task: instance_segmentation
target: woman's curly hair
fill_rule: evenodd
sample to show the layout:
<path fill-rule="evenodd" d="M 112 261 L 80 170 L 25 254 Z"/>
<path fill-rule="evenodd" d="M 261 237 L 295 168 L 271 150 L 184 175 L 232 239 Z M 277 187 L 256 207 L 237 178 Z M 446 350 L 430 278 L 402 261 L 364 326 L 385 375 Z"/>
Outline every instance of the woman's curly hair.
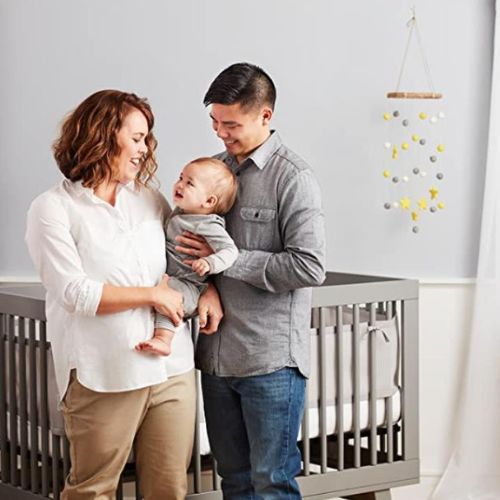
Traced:
<path fill-rule="evenodd" d="M 117 142 L 117 134 L 123 124 L 124 119 L 128 113 L 135 109 L 139 110 L 147 120 L 148 128 L 148 133 L 145 139 L 147 150 L 136 178 L 136 183 L 146 185 L 152 179 L 157 168 L 157 164 L 154 152 L 158 143 L 152 132 L 154 117 L 150 106 L 145 98 L 139 98 L 137 95 L 116 90 L 101 90 L 89 96 L 72 112 L 63 121 L 59 138 L 53 144 L 54 157 L 61 171 L 66 178 L 72 181 L 81 181 L 84 187 L 95 188 L 103 182 L 111 179 L 113 175 L 112 166 L 113 159 L 121 152 Z"/>

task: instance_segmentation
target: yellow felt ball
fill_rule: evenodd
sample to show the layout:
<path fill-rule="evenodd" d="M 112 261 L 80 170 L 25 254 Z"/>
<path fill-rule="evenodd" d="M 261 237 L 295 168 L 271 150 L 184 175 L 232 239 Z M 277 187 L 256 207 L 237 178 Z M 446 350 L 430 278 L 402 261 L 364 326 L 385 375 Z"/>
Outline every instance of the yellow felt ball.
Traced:
<path fill-rule="evenodd" d="M 383 172 L 383 176 L 386 178 L 390 177 L 391 173 L 390 175 L 390 171 L 386 170 Z"/>
<path fill-rule="evenodd" d="M 389 112 L 388 114 L 387 112 L 383 114 L 383 117 L 385 121 L 390 120 L 391 116 Z"/>
<path fill-rule="evenodd" d="M 420 138 L 417 134 L 413 134 L 415 135 L 412 135 L 412 139 L 414 142 L 418 142 L 420 139 Z"/>
<path fill-rule="evenodd" d="M 443 209 L 445 208 L 445 204 L 443 202 L 439 202 L 441 203 L 437 203 L 439 204 L 437 205 L 439 209 Z"/>
<path fill-rule="evenodd" d="M 438 152 L 444 152 L 445 150 L 445 146 L 443 144 L 439 144 L 436 149 L 437 149 Z"/>
<path fill-rule="evenodd" d="M 427 114 L 424 112 L 420 112 L 419 114 L 419 118 L 423 120 L 427 118 Z"/>
<path fill-rule="evenodd" d="M 404 142 L 401 146 L 401 148 L 404 150 L 408 150 L 409 148 L 409 144 L 405 142 L 405 144 Z"/>

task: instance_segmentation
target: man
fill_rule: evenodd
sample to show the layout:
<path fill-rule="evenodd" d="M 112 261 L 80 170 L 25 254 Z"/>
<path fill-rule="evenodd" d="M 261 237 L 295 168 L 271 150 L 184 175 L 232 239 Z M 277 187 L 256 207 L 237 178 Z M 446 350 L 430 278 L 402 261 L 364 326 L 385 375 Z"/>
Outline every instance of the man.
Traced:
<path fill-rule="evenodd" d="M 311 286 L 321 285 L 325 277 L 324 262 L 325 255 L 324 224 L 318 184 L 307 164 L 283 144 L 278 134 L 270 128 L 276 96 L 275 87 L 270 77 L 260 68 L 252 64 L 238 63 L 231 66 L 218 75 L 205 95 L 204 104 L 209 106 L 213 129 L 224 144 L 226 151 L 218 156 L 238 175 L 239 191 L 236 203 L 226 217 L 227 229 L 239 249 L 239 257 L 234 265 L 215 279 L 224 307 L 225 315 L 216 335 L 200 335 L 196 352 L 197 367 L 201 369 L 206 420 L 211 447 L 217 461 L 224 497 L 231 500 L 251 498 L 301 498 L 295 477 L 300 470 L 300 453 L 296 443 L 304 405 L 305 378 L 309 372 Z"/>

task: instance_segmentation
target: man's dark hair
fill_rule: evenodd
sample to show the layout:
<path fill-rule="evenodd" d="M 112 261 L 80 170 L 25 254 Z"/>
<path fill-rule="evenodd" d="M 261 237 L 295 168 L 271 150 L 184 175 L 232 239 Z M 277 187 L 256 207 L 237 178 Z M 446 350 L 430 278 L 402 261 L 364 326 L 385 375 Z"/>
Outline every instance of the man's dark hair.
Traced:
<path fill-rule="evenodd" d="M 239 103 L 242 108 L 248 109 L 268 105 L 274 110 L 276 98 L 276 89 L 272 80 L 266 72 L 258 66 L 248 63 L 235 63 L 224 70 L 217 76 L 210 86 L 204 98 L 204 105 L 207 106 L 214 103 L 228 105 Z"/>

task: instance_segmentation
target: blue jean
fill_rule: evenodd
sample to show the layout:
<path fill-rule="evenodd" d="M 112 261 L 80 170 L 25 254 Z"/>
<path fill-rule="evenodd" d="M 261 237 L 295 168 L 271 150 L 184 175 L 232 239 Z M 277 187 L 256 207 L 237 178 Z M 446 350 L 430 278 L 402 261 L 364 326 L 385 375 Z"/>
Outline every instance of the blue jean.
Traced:
<path fill-rule="evenodd" d="M 295 476 L 300 472 L 301 458 L 297 443 L 297 437 L 303 412 L 305 385 L 305 379 L 296 368 L 284 368 L 270 374 L 246 377 L 221 377 L 205 374 L 201 375 L 207 428 L 211 449 L 217 461 L 218 472 L 222 479 L 222 487 L 224 499 L 234 500 L 253 499 L 301 499 L 301 494 Z"/>

